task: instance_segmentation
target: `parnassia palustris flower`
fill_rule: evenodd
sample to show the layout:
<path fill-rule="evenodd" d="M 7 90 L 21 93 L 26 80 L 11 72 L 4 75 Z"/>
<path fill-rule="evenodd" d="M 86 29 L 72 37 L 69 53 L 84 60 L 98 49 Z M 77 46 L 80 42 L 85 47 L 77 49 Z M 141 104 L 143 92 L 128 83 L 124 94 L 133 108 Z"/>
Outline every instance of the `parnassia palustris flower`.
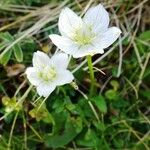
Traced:
<path fill-rule="evenodd" d="M 69 61 L 68 55 L 63 53 L 59 53 L 55 54 L 50 58 L 45 53 L 38 51 L 33 54 L 33 67 L 28 67 L 26 71 L 27 77 L 30 82 L 37 88 L 37 93 L 41 96 L 47 97 L 48 96 L 53 92 L 56 87 L 56 86 L 60 86 L 71 82 L 74 78 L 72 74 L 67 68 Z"/>
<path fill-rule="evenodd" d="M 98 5 L 89 9 L 86 13 L 83 18 L 80 17 L 75 14 L 72 10 L 68 8 L 64 8 L 60 13 L 58 25 L 61 36 L 60 35 L 52 34 L 49 36 L 53 43 L 60 49 L 64 52 L 71 55 L 75 58 L 83 57 L 83 56 L 96 54 L 99 53 L 101 54 L 104 53 L 104 49 L 108 47 L 113 43 L 114 43 L 119 36 L 121 32 L 120 28 L 114 27 L 109 27 L 109 14 L 101 4 Z"/>

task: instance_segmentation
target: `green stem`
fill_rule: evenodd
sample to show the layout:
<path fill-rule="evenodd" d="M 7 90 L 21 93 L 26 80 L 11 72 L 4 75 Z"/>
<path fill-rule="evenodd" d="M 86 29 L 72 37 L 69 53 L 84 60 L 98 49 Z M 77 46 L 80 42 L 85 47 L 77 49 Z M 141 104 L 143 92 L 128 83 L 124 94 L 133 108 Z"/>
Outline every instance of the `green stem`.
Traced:
<path fill-rule="evenodd" d="M 89 54 L 87 57 L 88 66 L 90 75 L 91 83 L 90 92 L 90 96 L 91 98 L 94 92 L 95 79 L 94 74 L 92 62 L 92 58 Z"/>
<path fill-rule="evenodd" d="M 43 142 L 44 140 L 34 128 L 34 127 L 27 122 L 27 124 L 37 137 Z"/>
<path fill-rule="evenodd" d="M 25 115 L 25 112 L 22 112 L 23 125 L 24 129 L 24 146 L 25 150 L 29 149 L 27 147 L 27 127 Z"/>
<path fill-rule="evenodd" d="M 9 138 L 7 150 L 10 150 L 11 148 L 11 142 L 14 129 L 15 125 L 18 115 L 19 111 L 17 111 L 15 116 L 14 119 L 11 129 Z"/>

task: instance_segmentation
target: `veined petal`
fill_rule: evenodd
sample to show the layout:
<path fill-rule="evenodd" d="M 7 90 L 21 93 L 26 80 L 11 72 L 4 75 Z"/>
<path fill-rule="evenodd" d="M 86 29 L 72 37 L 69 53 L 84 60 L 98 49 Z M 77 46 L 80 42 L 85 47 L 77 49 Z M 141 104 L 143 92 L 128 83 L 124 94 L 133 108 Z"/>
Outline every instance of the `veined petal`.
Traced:
<path fill-rule="evenodd" d="M 82 19 L 74 13 L 71 9 L 67 8 L 64 8 L 61 12 L 59 18 L 58 24 L 59 30 L 61 34 L 61 35 L 71 37 L 72 34 L 75 29 L 80 27 L 81 25 L 82 27 Z"/>
<path fill-rule="evenodd" d="M 92 55 L 99 54 L 103 54 L 104 52 L 105 51 L 101 48 L 103 47 L 101 47 L 95 43 L 96 44 L 92 43 L 92 45 L 88 45 L 80 48 L 77 50 L 76 51 L 73 56 L 74 58 L 78 58 L 83 57 L 89 55 L 94 56 Z"/>
<path fill-rule="evenodd" d="M 109 29 L 105 32 L 99 35 L 99 36 L 95 42 L 96 44 L 97 42 L 97 47 L 99 44 L 100 47 L 105 48 L 109 47 L 109 46 L 115 42 L 120 35 L 121 34 L 121 30 L 119 28 L 115 27 L 110 27 L 112 28 L 107 28 Z"/>
<path fill-rule="evenodd" d="M 62 68 L 66 69 L 68 65 L 69 61 L 68 55 L 64 53 L 58 53 L 54 55 L 51 59 L 51 60 L 56 67 L 58 68 Z"/>
<path fill-rule="evenodd" d="M 37 87 L 37 91 L 40 96 L 48 97 L 54 90 L 56 87 L 54 84 L 49 85 L 51 84 L 45 84 L 43 83 L 38 86 Z"/>
<path fill-rule="evenodd" d="M 73 55 L 75 49 L 77 49 L 77 47 L 73 42 L 73 41 L 68 38 L 63 37 L 55 34 L 53 34 L 49 36 L 53 43 L 60 49 L 64 52 L 68 54 Z"/>
<path fill-rule="evenodd" d="M 31 83 L 32 84 L 36 86 L 40 84 L 41 81 L 39 77 L 38 76 L 38 71 L 33 67 L 28 67 L 26 70 L 27 77 L 28 79 Z"/>
<path fill-rule="evenodd" d="M 58 79 L 57 77 L 56 81 L 53 82 L 57 85 L 62 85 L 66 84 L 71 83 L 74 78 L 73 74 L 68 70 L 64 70 L 62 69 L 58 71 Z"/>
<path fill-rule="evenodd" d="M 48 57 L 49 56 L 44 53 L 39 51 L 35 52 L 34 51 L 33 57 L 33 61 L 32 59 L 33 63 L 33 66 L 41 69 L 42 68 L 50 63 L 50 58 Z"/>
<path fill-rule="evenodd" d="M 109 22 L 109 15 L 107 11 L 105 9 L 101 4 L 98 5 L 89 9 L 84 16 L 83 20 L 86 24 L 91 25 L 93 30 L 95 33 L 99 32 L 104 31 L 108 28 Z"/>

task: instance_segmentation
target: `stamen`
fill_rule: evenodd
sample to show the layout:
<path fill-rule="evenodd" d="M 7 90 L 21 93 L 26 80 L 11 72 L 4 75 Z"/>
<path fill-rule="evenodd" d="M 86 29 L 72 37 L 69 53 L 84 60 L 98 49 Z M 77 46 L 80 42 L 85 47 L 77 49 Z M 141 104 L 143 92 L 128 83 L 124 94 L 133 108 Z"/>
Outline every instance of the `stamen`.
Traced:
<path fill-rule="evenodd" d="M 53 67 L 45 67 L 42 72 L 39 72 L 39 77 L 43 79 L 45 81 L 50 82 L 54 80 L 55 79 L 57 74 L 55 68 Z"/>
<path fill-rule="evenodd" d="M 83 29 L 84 28 L 81 28 L 76 30 L 74 35 L 73 38 L 74 41 L 81 46 L 87 45 L 92 43 L 93 39 L 95 36 L 96 35 L 92 32 L 91 27 L 87 26 Z"/>

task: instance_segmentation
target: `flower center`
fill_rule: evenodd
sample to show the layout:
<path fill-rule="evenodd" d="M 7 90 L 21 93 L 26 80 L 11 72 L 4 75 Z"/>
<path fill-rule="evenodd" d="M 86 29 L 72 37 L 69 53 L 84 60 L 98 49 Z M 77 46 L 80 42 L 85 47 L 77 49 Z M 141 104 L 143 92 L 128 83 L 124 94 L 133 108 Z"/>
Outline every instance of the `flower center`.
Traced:
<path fill-rule="evenodd" d="M 81 46 L 87 45 L 92 43 L 93 39 L 95 36 L 95 35 L 92 31 L 92 30 L 91 26 L 89 26 L 85 25 L 84 28 L 82 27 L 76 30 L 74 34 L 73 39 L 75 42 Z"/>
<path fill-rule="evenodd" d="M 56 78 L 57 72 L 56 74 L 56 69 L 53 67 L 46 67 L 40 72 L 39 73 L 39 77 L 43 79 L 44 81 L 49 82 L 50 81 L 51 82 Z"/>

